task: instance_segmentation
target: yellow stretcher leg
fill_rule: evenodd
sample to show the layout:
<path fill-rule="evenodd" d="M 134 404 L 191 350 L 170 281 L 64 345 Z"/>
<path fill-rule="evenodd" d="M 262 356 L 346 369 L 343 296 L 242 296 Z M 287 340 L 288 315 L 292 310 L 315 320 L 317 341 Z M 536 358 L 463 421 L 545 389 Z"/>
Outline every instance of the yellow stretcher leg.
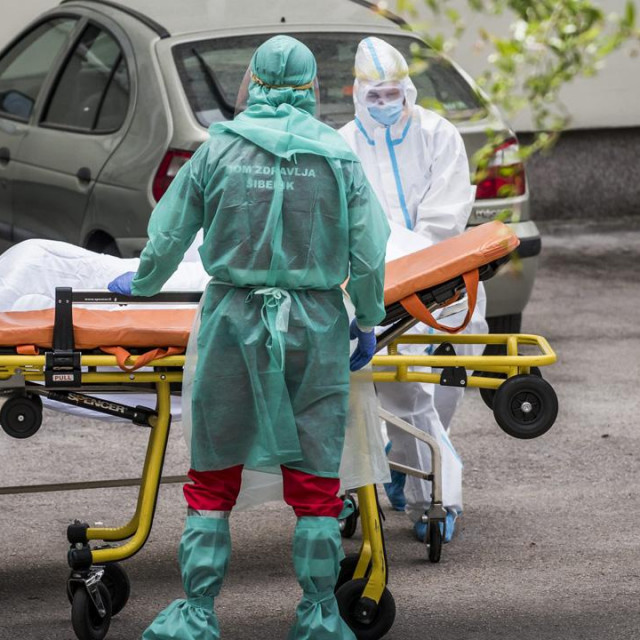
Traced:
<path fill-rule="evenodd" d="M 158 408 L 158 414 L 150 434 L 135 514 L 126 525 L 116 528 L 87 528 L 86 533 L 86 540 L 120 541 L 130 538 L 126 543 L 117 547 L 91 550 L 87 547 L 80 549 L 72 549 L 69 553 L 69 564 L 74 568 L 86 567 L 92 564 L 103 564 L 127 559 L 140 550 L 145 543 L 151 529 L 160 482 L 165 453 L 169 434 L 171 417 L 170 412 L 170 384 L 166 380 L 156 383 Z"/>
<path fill-rule="evenodd" d="M 395 603 L 391 594 L 387 587 L 387 568 L 383 534 L 375 486 L 369 485 L 357 489 L 363 536 L 363 539 L 357 564 L 353 573 L 352 579 L 342 582 L 336 593 L 341 616 L 353 631 L 357 638 L 368 638 L 375 639 L 384 637 L 392 626 L 395 618 Z"/>
<path fill-rule="evenodd" d="M 375 489 L 374 485 L 368 485 L 357 490 L 363 538 L 359 560 L 354 573 L 353 579 L 365 577 L 368 567 L 370 566 L 367 584 L 361 596 L 379 602 L 387 583 L 387 571 L 382 529 L 379 513 Z"/>

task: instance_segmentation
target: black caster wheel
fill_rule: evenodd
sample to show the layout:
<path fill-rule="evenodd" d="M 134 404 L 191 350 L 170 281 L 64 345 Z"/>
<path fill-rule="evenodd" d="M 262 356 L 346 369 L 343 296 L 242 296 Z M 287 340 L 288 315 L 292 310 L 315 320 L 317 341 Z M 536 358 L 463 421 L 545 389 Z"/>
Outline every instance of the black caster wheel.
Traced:
<path fill-rule="evenodd" d="M 494 400 L 497 389 L 480 388 L 480 395 L 485 404 L 488 408 L 493 410 Z M 506 375 L 501 373 L 491 372 L 478 372 L 478 375 L 485 377 L 506 379 Z M 537 367 L 530 367 L 530 374 L 538 377 L 542 377 L 541 370 Z"/>
<path fill-rule="evenodd" d="M 37 395 L 29 395 L 12 396 L 5 401 L 0 410 L 0 424 L 5 432 L 12 437 L 20 439 L 24 439 L 32 436 L 38 431 L 42 423 L 42 399 Z"/>
<path fill-rule="evenodd" d="M 427 527 L 427 534 L 426 539 L 428 560 L 433 563 L 437 563 L 440 561 L 443 541 L 442 537 L 442 533 L 438 522 L 430 521 Z"/>
<path fill-rule="evenodd" d="M 130 581 L 126 572 L 119 563 L 110 563 L 105 566 L 105 571 L 102 578 L 102 582 L 107 588 L 111 597 L 112 607 L 112 616 L 117 615 L 126 605 L 130 596 L 131 590 Z"/>
<path fill-rule="evenodd" d="M 71 605 L 73 604 L 74 595 L 76 590 L 83 585 L 68 578 L 66 585 L 66 592 L 68 600 Z"/>
<path fill-rule="evenodd" d="M 130 581 L 126 572 L 119 563 L 110 563 L 104 566 L 104 572 L 101 581 L 106 587 L 110 594 L 112 606 L 111 615 L 116 616 L 126 605 L 130 596 L 131 588 Z M 69 579 L 67 582 L 67 597 L 72 605 L 75 592 L 78 588 L 84 588 L 80 582 Z"/>
<path fill-rule="evenodd" d="M 498 389 L 495 396 L 493 409 L 495 418 L 498 424 L 505 433 L 519 439 L 530 439 L 538 437 L 547 432 L 553 425 L 557 416 L 558 408 L 558 402 L 556 394 L 551 385 L 542 378 L 535 375 L 516 375 L 506 380 Z"/>
<path fill-rule="evenodd" d="M 368 598 L 362 598 L 362 594 L 367 584 L 367 578 L 348 581 L 335 593 L 341 616 L 354 633 L 358 640 L 377 640 L 383 637 L 391 628 L 395 619 L 396 609 L 394 600 L 388 589 L 384 589 L 381 599 L 377 604 Z"/>
<path fill-rule="evenodd" d="M 488 388 L 479 388 L 480 394 L 482 399 L 485 404 L 489 409 L 493 410 L 493 404 L 495 396 L 496 389 Z M 504 379 L 506 377 L 505 374 L 498 373 L 494 372 L 478 372 L 478 376 L 479 375 L 483 377 L 494 378 L 500 378 Z"/>
<path fill-rule="evenodd" d="M 86 588 L 81 587 L 74 589 L 71 615 L 73 628 L 79 640 L 103 640 L 107 634 L 110 624 L 112 615 L 111 608 L 111 599 L 107 588 L 102 582 L 98 582 L 97 587 L 105 607 L 105 615 L 101 616 L 95 606 Z"/>
<path fill-rule="evenodd" d="M 339 520 L 340 533 L 343 538 L 350 538 L 356 533 L 359 515 L 359 511 L 356 499 L 352 494 L 347 494 L 342 497 L 343 501 L 350 501 L 354 507 L 353 513 L 346 518 Z"/>
<path fill-rule="evenodd" d="M 360 558 L 360 553 L 355 553 L 353 554 L 347 554 L 340 564 L 340 570 L 334 591 L 338 591 L 341 586 L 352 579 Z"/>

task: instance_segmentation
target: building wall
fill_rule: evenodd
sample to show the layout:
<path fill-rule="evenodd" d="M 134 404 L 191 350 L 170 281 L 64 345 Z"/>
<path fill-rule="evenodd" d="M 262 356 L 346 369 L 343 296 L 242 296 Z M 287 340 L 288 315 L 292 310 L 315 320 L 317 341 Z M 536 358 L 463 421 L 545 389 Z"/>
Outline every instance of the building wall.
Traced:
<path fill-rule="evenodd" d="M 572 220 L 595 221 L 603 219 L 640 219 L 640 164 L 638 160 L 640 148 L 640 128 L 629 128 L 585 129 L 565 132 L 551 151 L 534 156 L 527 164 L 527 173 L 531 196 L 531 211 L 534 219 L 558 221 Z M 530 134 L 520 134 L 520 140 L 526 143 L 530 138 Z"/>

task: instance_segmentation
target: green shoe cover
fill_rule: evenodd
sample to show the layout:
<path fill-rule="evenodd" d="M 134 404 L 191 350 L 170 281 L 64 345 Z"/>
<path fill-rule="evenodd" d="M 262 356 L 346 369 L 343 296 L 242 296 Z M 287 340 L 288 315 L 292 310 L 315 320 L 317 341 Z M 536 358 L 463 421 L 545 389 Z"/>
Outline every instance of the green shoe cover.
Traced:
<path fill-rule="evenodd" d="M 162 611 L 142 635 L 142 640 L 218 640 L 220 637 L 218 621 L 213 609 L 214 598 L 219 594 L 230 556 L 231 548 L 228 519 L 193 516 L 188 516 L 179 549 L 179 556 L 184 588 L 187 598 L 175 601 Z"/>
<path fill-rule="evenodd" d="M 306 516 L 298 519 L 293 541 L 293 554 L 294 568 L 304 595 L 296 610 L 297 619 L 289 635 L 289 640 L 356 640 L 356 637 L 340 616 L 337 602 L 334 595 L 334 589 L 340 569 L 340 562 L 344 556 L 338 520 L 330 517 L 310 517 Z"/>

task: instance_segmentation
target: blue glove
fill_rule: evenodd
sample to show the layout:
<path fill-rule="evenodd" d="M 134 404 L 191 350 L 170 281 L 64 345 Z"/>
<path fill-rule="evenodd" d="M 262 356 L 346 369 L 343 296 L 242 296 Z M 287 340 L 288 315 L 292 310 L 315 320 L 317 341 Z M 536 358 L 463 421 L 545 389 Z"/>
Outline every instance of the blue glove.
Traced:
<path fill-rule="evenodd" d="M 137 272 L 130 271 L 122 274 L 113 280 L 108 285 L 108 290 L 115 293 L 130 296 L 132 295 L 131 288 L 131 284 Z"/>
<path fill-rule="evenodd" d="M 362 368 L 370 362 L 375 352 L 377 342 L 374 330 L 367 332 L 362 331 L 358 326 L 355 319 L 351 322 L 350 329 L 350 338 L 359 340 L 357 346 L 350 358 L 350 371 L 356 371 Z"/>

